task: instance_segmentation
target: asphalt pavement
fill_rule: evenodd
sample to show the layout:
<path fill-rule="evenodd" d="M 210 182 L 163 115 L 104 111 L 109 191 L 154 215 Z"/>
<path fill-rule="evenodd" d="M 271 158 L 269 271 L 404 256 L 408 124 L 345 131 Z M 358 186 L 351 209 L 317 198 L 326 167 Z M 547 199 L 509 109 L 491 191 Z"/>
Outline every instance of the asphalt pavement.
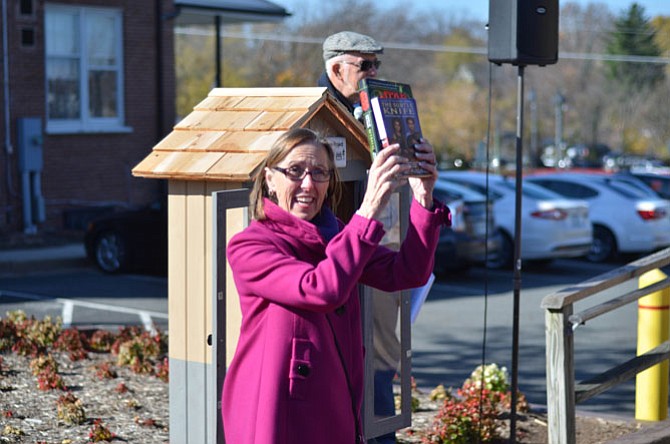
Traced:
<path fill-rule="evenodd" d="M 7 278 L 19 275 L 29 275 L 33 273 L 44 273 L 49 271 L 68 270 L 79 268 L 89 268 L 93 265 L 87 261 L 83 243 L 78 242 L 66 243 L 68 244 L 39 247 L 31 246 L 23 248 L 0 249 L 0 278 Z M 670 425 L 667 420 L 659 423 L 644 434 L 628 438 L 627 442 L 633 444 L 670 443 Z M 421 324 L 432 332 L 436 331 L 434 325 L 441 325 L 429 322 L 433 327 L 429 327 L 426 322 L 432 310 L 427 310 L 422 314 L 423 322 L 417 322 L 415 333 L 422 337 Z M 443 364 L 436 363 L 436 367 L 444 369 Z M 431 372 L 430 368 L 424 367 L 424 371 Z M 538 342 L 542 342 L 542 338 L 538 338 Z M 498 315 L 501 313 L 494 309 Z M 455 303 L 452 299 L 451 304 Z M 429 308 L 430 304 L 425 308 Z"/>
<path fill-rule="evenodd" d="M 42 272 L 54 269 L 63 269 L 87 266 L 86 253 L 83 243 L 71 243 L 62 245 L 37 247 L 30 246 L 21 248 L 0 249 L 0 277 L 9 277 L 16 274 L 23 273 L 31 273 Z"/>

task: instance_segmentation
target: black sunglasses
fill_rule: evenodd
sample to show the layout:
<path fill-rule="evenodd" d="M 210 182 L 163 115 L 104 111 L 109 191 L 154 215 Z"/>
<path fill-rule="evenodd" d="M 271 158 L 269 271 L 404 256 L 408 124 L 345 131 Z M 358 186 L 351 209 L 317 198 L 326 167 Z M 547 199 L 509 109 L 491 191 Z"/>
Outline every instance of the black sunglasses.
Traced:
<path fill-rule="evenodd" d="M 350 62 L 345 60 L 341 61 L 346 64 L 349 64 L 358 67 L 361 72 L 366 72 L 370 70 L 374 67 L 377 71 L 381 65 L 381 61 L 379 60 L 364 60 L 359 63 Z"/>

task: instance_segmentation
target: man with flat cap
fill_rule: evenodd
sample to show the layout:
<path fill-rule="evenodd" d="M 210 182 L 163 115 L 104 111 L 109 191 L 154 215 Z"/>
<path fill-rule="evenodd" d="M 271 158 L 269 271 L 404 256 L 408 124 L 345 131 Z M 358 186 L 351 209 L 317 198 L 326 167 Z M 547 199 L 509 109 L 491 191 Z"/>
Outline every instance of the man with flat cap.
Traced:
<path fill-rule="evenodd" d="M 376 76 L 381 63 L 377 58 L 377 54 L 383 54 L 383 47 L 371 37 L 351 31 L 343 31 L 326 37 L 323 43 L 323 57 L 325 64 L 325 71 L 318 80 L 318 86 L 327 87 L 330 92 L 354 114 L 354 104 L 359 103 L 358 94 L 358 82 L 362 79 Z"/>
<path fill-rule="evenodd" d="M 360 79 L 375 77 L 381 64 L 376 55 L 383 53 L 383 46 L 371 37 L 351 31 L 343 31 L 326 37 L 323 43 L 323 57 L 325 64 L 325 71 L 318 80 L 318 86 L 327 87 L 330 93 L 335 97 L 355 116 L 360 119 L 353 110 L 359 103 L 358 84 Z M 400 357 L 400 345 L 395 332 L 397 319 L 398 302 L 396 297 L 384 297 L 374 303 L 375 345 L 374 407 L 375 415 L 382 418 L 396 415 L 393 389 L 393 380 Z M 396 442 L 395 433 L 391 433 L 369 440 L 367 444 L 392 444 Z"/>

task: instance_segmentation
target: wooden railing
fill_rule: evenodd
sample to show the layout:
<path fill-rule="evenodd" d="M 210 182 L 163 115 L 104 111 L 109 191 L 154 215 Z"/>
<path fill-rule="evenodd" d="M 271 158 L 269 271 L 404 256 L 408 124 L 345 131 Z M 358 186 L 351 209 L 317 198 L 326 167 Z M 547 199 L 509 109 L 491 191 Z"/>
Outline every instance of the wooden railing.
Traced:
<path fill-rule="evenodd" d="M 574 343 L 573 336 L 578 326 L 591 319 L 635 301 L 644 296 L 670 287 L 670 279 L 666 278 L 652 285 L 618 296 L 578 313 L 573 313 L 573 304 L 605 291 L 615 286 L 637 279 L 644 274 L 652 270 L 658 269 L 670 264 L 670 247 L 621 267 L 547 296 L 542 300 L 541 307 L 545 309 L 547 401 L 548 419 L 548 444 L 572 444 L 576 443 L 575 416 L 575 404 L 585 401 L 633 377 L 638 373 L 670 358 L 670 340 L 651 350 L 586 381 L 575 384 L 574 369 Z"/>

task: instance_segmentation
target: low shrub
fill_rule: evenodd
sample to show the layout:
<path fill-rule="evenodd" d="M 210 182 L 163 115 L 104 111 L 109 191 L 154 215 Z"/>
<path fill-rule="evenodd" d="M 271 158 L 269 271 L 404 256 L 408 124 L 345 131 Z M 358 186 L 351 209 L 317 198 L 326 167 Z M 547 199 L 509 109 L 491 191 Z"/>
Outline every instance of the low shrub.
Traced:
<path fill-rule="evenodd" d="M 80 425 L 86 422 L 86 414 L 80 399 L 70 392 L 61 395 L 57 401 L 57 412 L 58 418 L 68 425 Z"/>
<path fill-rule="evenodd" d="M 477 367 L 455 394 L 445 390 L 434 390 L 430 398 L 445 400 L 434 419 L 434 423 L 423 439 L 424 444 L 467 444 L 475 442 L 482 443 L 491 443 L 502 438 L 502 419 L 504 415 L 511 407 L 511 394 L 509 390 L 508 375 L 505 367 L 499 367 L 495 364 Z M 528 411 L 528 405 L 524 396 L 518 392 L 517 401 L 517 411 Z"/>

